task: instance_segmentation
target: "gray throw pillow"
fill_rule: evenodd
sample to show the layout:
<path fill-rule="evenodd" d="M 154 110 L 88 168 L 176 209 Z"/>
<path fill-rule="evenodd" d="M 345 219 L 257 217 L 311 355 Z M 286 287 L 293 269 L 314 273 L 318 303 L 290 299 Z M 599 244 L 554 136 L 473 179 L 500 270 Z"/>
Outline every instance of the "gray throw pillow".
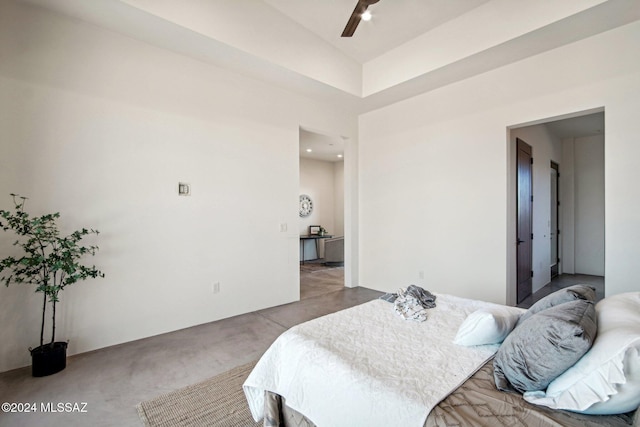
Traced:
<path fill-rule="evenodd" d="M 516 326 L 517 327 L 530 317 L 537 313 L 557 305 L 578 299 L 586 300 L 595 302 L 596 298 L 595 288 L 582 284 L 577 284 L 557 291 L 544 297 L 530 307 L 520 318 Z"/>
<path fill-rule="evenodd" d="M 597 330 L 595 307 L 592 301 L 579 299 L 555 306 L 535 314 L 524 322 L 508 335 L 494 358 L 494 379 L 498 389 L 504 391 L 517 391 L 521 393 L 546 389 L 549 383 L 576 363 L 592 346 Z"/>

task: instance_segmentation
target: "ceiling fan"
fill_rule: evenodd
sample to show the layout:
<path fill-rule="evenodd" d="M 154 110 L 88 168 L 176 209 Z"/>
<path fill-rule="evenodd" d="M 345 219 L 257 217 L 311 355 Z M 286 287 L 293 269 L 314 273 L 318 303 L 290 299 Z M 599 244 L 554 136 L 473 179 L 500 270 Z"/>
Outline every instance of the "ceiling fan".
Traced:
<path fill-rule="evenodd" d="M 341 36 L 342 37 L 352 37 L 356 29 L 362 18 L 363 13 L 366 11 L 369 6 L 378 2 L 380 0 L 358 0 L 357 4 L 348 21 Z"/>

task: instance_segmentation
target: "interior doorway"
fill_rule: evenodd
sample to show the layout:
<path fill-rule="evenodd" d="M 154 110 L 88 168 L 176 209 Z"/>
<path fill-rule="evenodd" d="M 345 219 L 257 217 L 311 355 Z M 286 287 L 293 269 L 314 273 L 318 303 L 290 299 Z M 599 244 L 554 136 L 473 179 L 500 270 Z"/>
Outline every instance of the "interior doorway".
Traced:
<path fill-rule="evenodd" d="M 507 288 L 507 302 L 513 306 L 520 301 L 519 287 L 525 280 L 524 269 L 519 268 L 522 256 L 518 255 L 523 233 L 518 226 L 518 205 L 524 203 L 518 193 L 518 140 L 526 141 L 531 147 L 533 155 L 532 178 L 533 185 L 532 224 L 532 288 L 533 296 L 561 277 L 565 283 L 572 275 L 587 275 L 604 283 L 605 267 L 605 211 L 604 160 L 605 134 L 604 107 L 519 125 L 508 128 L 509 177 L 507 206 L 509 218 L 507 236 L 508 247 Z"/>
<path fill-rule="evenodd" d="M 300 235 L 300 299 L 334 291 L 345 286 L 344 264 L 345 260 L 345 137 L 328 135 L 315 131 L 299 128 L 299 194 L 305 201 L 304 209 L 300 206 L 298 231 Z"/>

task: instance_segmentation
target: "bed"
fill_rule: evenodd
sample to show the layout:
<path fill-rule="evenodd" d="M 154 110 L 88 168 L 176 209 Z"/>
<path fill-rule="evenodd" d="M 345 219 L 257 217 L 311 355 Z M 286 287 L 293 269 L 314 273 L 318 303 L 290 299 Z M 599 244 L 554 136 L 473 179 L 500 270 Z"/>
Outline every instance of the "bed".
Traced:
<path fill-rule="evenodd" d="M 517 344 L 516 330 L 531 334 L 526 327 L 544 324 L 541 315 L 553 312 L 563 299 L 580 300 L 580 307 L 587 306 L 581 295 L 563 292 L 560 299 L 549 298 L 537 308 L 543 314 L 515 308 L 438 293 L 436 306 L 426 311 L 426 321 L 407 320 L 399 316 L 392 303 L 376 300 L 301 324 L 283 333 L 265 353 L 247 379 L 243 388 L 255 421 L 264 420 L 264 426 L 417 426 L 505 425 L 566 426 L 638 426 L 637 403 L 632 403 L 640 389 L 621 392 L 609 390 L 609 396 L 619 394 L 623 405 L 634 405 L 633 409 L 614 414 L 598 415 L 585 414 L 554 408 L 544 390 L 523 394 L 531 401 L 544 401 L 546 406 L 525 401 L 521 390 L 496 389 L 497 377 L 509 371 L 507 366 L 495 362 L 504 359 L 504 349 Z M 637 351 L 640 347 L 640 335 L 634 335 L 638 318 L 631 321 L 632 332 L 626 336 L 625 345 L 637 352 L 623 351 L 622 370 L 636 369 L 623 358 L 629 353 L 631 362 L 640 364 Z M 640 311 L 640 292 L 633 295 L 632 311 Z M 544 354 L 536 359 L 542 359 L 554 352 L 543 348 Z M 640 369 L 636 378 L 629 378 L 626 385 L 640 379 Z M 520 387 L 516 377 L 508 386 Z M 534 316 L 533 320 L 518 323 L 522 318 Z"/>

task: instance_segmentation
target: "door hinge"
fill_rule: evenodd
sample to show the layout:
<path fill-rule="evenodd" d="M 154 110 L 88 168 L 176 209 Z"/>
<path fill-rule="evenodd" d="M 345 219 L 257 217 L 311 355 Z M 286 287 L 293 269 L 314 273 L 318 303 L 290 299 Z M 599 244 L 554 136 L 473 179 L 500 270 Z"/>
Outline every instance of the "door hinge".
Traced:
<path fill-rule="evenodd" d="M 533 194 L 531 197 L 531 202 L 535 201 L 534 200 Z"/>
<path fill-rule="evenodd" d="M 534 163 L 533 158 L 530 159 L 530 160 L 531 165 L 532 164 Z"/>
<path fill-rule="evenodd" d="M 557 235 L 560 235 L 561 232 L 558 228 L 557 233 Z"/>
<path fill-rule="evenodd" d="M 534 273 L 532 269 L 531 274 L 532 279 L 534 277 Z"/>
<path fill-rule="evenodd" d="M 531 240 L 535 239 L 534 238 L 534 234 L 532 232 L 531 234 Z"/>

